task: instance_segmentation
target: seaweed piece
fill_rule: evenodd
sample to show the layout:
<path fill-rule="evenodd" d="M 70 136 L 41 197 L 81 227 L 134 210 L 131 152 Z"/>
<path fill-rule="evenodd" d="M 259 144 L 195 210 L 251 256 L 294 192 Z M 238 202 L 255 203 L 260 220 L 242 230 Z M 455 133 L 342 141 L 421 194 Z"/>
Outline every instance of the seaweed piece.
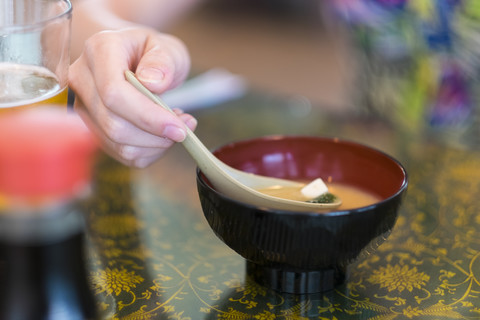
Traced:
<path fill-rule="evenodd" d="M 336 198 L 337 198 L 334 194 L 327 192 L 313 199 L 307 201 L 307 202 L 312 203 L 331 203 L 335 202 Z"/>

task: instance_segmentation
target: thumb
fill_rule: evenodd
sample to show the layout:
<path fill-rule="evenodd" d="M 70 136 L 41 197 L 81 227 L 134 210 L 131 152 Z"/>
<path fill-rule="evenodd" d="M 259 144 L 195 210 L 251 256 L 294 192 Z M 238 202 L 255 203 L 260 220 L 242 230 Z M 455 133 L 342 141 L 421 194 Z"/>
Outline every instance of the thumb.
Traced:
<path fill-rule="evenodd" d="M 182 42 L 172 36 L 162 35 L 148 41 L 143 54 L 137 66 L 136 73 L 137 78 L 150 90 L 155 93 L 159 94 L 167 90 L 175 87 L 184 81 L 188 74 L 190 66 L 190 58 L 186 48 Z"/>

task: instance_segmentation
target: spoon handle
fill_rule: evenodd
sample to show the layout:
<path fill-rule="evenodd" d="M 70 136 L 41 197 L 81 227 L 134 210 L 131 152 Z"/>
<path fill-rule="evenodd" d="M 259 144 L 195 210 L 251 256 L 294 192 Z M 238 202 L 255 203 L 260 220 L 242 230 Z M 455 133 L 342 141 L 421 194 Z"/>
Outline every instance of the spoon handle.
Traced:
<path fill-rule="evenodd" d="M 187 135 L 185 139 L 182 143 L 185 148 L 196 162 L 200 169 L 204 172 L 210 171 L 208 165 L 209 161 L 210 161 L 223 168 L 227 165 L 225 165 L 214 156 L 211 153 L 192 131 L 187 127 L 186 128 Z M 136 77 L 132 71 L 128 70 L 124 72 L 126 79 L 138 90 L 149 98 L 154 102 L 162 107 L 166 110 L 174 114 L 173 110 L 159 97 L 146 88 Z"/>
<path fill-rule="evenodd" d="M 248 185 L 252 188 L 252 175 L 231 167 L 220 160 L 214 155 L 209 150 L 191 130 L 187 127 L 187 135 L 182 144 L 187 151 L 195 161 L 200 169 L 215 184 L 223 183 L 227 181 L 231 181 L 236 184 L 240 183 Z M 172 109 L 159 97 L 147 89 L 136 77 L 132 71 L 128 70 L 124 72 L 126 79 L 138 90 L 146 96 L 169 112 L 174 113 Z M 259 188 L 275 185 L 296 186 L 303 185 L 298 182 L 270 177 L 256 176 L 254 185 Z"/>

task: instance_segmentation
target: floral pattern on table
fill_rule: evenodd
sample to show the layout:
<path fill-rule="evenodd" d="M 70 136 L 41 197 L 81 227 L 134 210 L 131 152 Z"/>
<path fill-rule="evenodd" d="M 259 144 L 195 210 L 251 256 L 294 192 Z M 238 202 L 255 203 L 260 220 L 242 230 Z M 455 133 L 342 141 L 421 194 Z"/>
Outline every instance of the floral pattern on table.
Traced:
<path fill-rule="evenodd" d="M 368 319 L 373 320 L 402 319 L 480 319 L 480 203 L 478 196 L 480 189 L 480 154 L 428 144 L 429 151 L 418 155 L 414 152 L 405 161 L 410 180 L 409 189 L 394 229 L 385 242 L 374 251 L 365 253 L 350 267 L 347 281 L 333 291 L 322 294 L 299 296 L 277 293 L 256 284 L 245 276 L 245 261 L 217 239 L 202 217 L 198 214 L 199 206 L 188 202 L 177 203 L 157 192 L 160 183 L 153 178 L 135 186 L 137 193 L 132 193 L 132 171 L 105 156 L 99 163 L 96 195 L 86 205 L 88 224 L 90 280 L 100 309 L 106 319 L 168 319 L 187 320 L 210 319 L 258 319 L 262 320 L 313 319 Z"/>

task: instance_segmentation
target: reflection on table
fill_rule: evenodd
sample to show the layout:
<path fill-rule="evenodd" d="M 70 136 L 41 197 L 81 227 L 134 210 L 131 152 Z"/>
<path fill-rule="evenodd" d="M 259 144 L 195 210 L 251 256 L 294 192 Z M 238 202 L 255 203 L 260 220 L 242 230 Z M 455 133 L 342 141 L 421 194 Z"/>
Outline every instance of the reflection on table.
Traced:
<path fill-rule="evenodd" d="M 480 146 L 447 144 L 424 132 L 406 132 L 382 121 L 360 117 L 341 117 L 326 113 L 299 100 L 277 99 L 252 93 L 243 99 L 213 108 L 197 111 L 195 115 L 199 121 L 198 135 L 210 149 L 231 141 L 264 135 L 283 134 L 334 136 L 361 142 L 380 149 L 397 158 L 406 168 L 409 175 L 409 189 L 392 234 L 376 251 L 363 254 L 350 268 L 347 282 L 329 293 L 305 296 L 284 295 L 261 287 L 245 277 L 245 260 L 216 238 L 203 217 L 196 191 L 195 164 L 180 146 L 175 146 L 167 156 L 151 167 L 143 170 L 128 169 L 104 155 L 98 159 L 95 194 L 86 205 L 89 239 L 88 253 L 91 282 L 100 308 L 107 319 L 361 319 L 480 319 L 480 202 L 477 197 L 480 187 Z"/>

